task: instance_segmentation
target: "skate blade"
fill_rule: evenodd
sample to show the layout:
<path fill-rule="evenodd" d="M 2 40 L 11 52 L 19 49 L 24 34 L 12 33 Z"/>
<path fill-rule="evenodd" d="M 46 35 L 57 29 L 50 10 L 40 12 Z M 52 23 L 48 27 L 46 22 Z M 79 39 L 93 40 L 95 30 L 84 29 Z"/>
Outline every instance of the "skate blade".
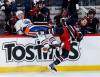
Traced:
<path fill-rule="evenodd" d="M 57 73 L 57 71 L 56 71 L 50 68 L 52 67 L 48 66 L 48 70 L 49 68 L 50 72 Z"/>

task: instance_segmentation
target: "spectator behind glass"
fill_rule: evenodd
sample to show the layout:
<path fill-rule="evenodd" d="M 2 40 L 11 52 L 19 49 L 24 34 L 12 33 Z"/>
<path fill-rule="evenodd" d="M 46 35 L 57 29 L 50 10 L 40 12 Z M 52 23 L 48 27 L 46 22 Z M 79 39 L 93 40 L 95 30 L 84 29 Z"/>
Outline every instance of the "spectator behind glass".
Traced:
<path fill-rule="evenodd" d="M 25 9 L 25 16 L 26 18 L 30 18 L 30 15 L 29 15 L 31 7 L 31 0 L 23 0 L 23 2 Z"/>
<path fill-rule="evenodd" d="M 0 35 L 3 34 L 4 34 L 5 30 L 5 25 L 6 27 L 5 22 L 5 13 L 4 12 L 0 10 Z"/>
<path fill-rule="evenodd" d="M 44 21 L 49 22 L 50 18 L 50 11 L 46 6 L 45 2 L 43 0 L 42 4 L 41 2 L 40 11 L 44 18 Z"/>
<path fill-rule="evenodd" d="M 70 19 L 75 19 L 71 21 L 77 22 L 78 21 L 78 17 L 77 10 L 79 10 L 79 5 L 78 4 L 79 0 L 63 0 L 62 6 L 62 10 L 64 8 L 68 9 L 69 15 L 73 17 L 73 18 Z"/>
<path fill-rule="evenodd" d="M 88 33 L 87 27 L 88 23 L 88 21 L 86 17 L 83 18 L 79 21 L 78 26 L 80 29 L 80 30 L 82 33 L 84 35 Z"/>
<path fill-rule="evenodd" d="M 99 25 L 99 18 L 98 20 L 95 16 L 96 14 L 96 10 L 94 9 L 90 9 L 88 12 L 87 17 L 89 21 L 88 28 L 88 32 L 91 33 L 97 33 L 97 32 Z"/>
<path fill-rule="evenodd" d="M 39 2 L 35 3 L 37 4 L 33 4 L 31 11 L 30 9 L 30 13 L 32 21 L 33 22 L 38 21 L 38 17 L 39 11 L 40 10 L 39 7 Z"/>
<path fill-rule="evenodd" d="M 55 16 L 54 19 L 55 25 L 60 26 L 58 27 L 62 26 L 61 20 L 62 18 L 66 20 L 67 21 L 69 15 L 67 10 L 66 9 L 62 9 L 61 13 L 60 14 Z"/>
<path fill-rule="evenodd" d="M 54 17 L 54 20 L 57 26 L 61 26 L 61 19 L 63 18 L 65 21 L 67 25 L 75 26 L 74 25 L 79 21 L 75 21 L 77 20 L 73 17 L 75 16 L 70 16 L 68 10 L 64 8 L 63 8 L 61 12 L 62 13 Z"/>
<path fill-rule="evenodd" d="M 33 19 L 32 17 L 33 21 L 34 22 L 49 22 L 50 18 L 50 13 L 49 9 L 45 6 L 45 2 L 41 1 L 40 1 L 38 2 L 37 2 L 35 6 L 33 8 L 31 14 L 32 12 Z"/>
<path fill-rule="evenodd" d="M 37 2 L 39 3 L 39 11 L 37 17 L 37 21 L 40 22 L 49 22 L 50 18 L 50 12 L 48 8 L 46 7 L 44 2 L 42 1 Z"/>
<path fill-rule="evenodd" d="M 6 26 L 5 28 L 8 33 L 12 32 L 11 31 L 11 27 L 9 25 L 9 21 L 11 17 L 11 11 L 12 11 L 11 7 L 11 3 L 7 0 L 5 2 L 4 0 L 4 5 L 1 5 L 5 7 L 4 12 L 5 12 L 5 16 Z"/>
<path fill-rule="evenodd" d="M 16 15 L 19 20 L 18 20 L 14 26 L 18 35 L 23 35 L 24 33 L 23 32 L 24 28 L 28 26 L 30 24 L 32 24 L 30 20 L 25 18 L 24 13 L 24 12 L 20 10 L 16 12 Z"/>
<path fill-rule="evenodd" d="M 14 16 L 17 11 L 17 6 L 14 0 L 11 2 L 11 11 Z"/>
<path fill-rule="evenodd" d="M 5 9 L 4 11 L 6 16 L 6 23 L 9 21 L 11 13 L 11 5 L 9 1 L 5 1 L 4 3 Z"/>
<path fill-rule="evenodd" d="M 69 7 L 68 6 L 68 0 L 63 0 L 62 5 L 62 9 L 65 8 Z"/>
<path fill-rule="evenodd" d="M 12 34 L 16 34 L 16 30 L 15 30 L 14 26 L 18 19 L 17 18 L 15 13 L 13 13 L 9 21 L 9 26 L 11 35 Z"/>

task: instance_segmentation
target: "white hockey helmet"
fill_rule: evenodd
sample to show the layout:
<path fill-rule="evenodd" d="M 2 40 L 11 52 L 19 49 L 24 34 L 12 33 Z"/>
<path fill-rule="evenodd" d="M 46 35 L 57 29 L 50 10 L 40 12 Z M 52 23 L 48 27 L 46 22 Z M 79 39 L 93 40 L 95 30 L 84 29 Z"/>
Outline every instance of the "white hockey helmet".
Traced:
<path fill-rule="evenodd" d="M 23 19 L 24 17 L 24 12 L 20 10 L 16 12 L 16 15 L 18 19 Z"/>
<path fill-rule="evenodd" d="M 16 16 L 18 16 L 20 14 L 24 14 L 24 12 L 20 10 L 16 12 Z"/>

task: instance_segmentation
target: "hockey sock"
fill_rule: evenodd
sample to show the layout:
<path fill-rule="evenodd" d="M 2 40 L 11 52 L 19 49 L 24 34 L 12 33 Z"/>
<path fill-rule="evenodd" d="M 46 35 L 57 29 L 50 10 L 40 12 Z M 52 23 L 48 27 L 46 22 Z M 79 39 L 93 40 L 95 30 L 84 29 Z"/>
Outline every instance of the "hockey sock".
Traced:
<path fill-rule="evenodd" d="M 60 56 L 61 57 L 59 57 L 52 63 L 55 65 L 57 65 L 61 63 L 64 59 Z"/>
<path fill-rule="evenodd" d="M 64 61 L 64 59 L 68 57 L 69 51 L 65 49 L 63 49 L 63 52 L 61 56 L 57 57 L 55 61 L 53 63 L 54 65 L 58 65 L 59 64 L 63 61 Z"/>

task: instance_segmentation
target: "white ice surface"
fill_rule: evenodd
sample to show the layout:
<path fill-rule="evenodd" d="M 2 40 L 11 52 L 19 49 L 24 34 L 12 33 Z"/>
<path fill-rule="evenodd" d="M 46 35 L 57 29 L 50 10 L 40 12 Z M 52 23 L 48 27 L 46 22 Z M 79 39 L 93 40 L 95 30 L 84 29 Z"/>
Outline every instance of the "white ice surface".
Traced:
<path fill-rule="evenodd" d="M 100 71 L 98 71 L 92 72 L 94 71 L 90 72 L 89 71 L 87 72 L 82 72 L 84 71 L 80 72 L 76 71 L 78 72 L 65 72 L 51 73 L 53 72 L 45 73 L 0 73 L 0 77 L 100 77 Z"/>

